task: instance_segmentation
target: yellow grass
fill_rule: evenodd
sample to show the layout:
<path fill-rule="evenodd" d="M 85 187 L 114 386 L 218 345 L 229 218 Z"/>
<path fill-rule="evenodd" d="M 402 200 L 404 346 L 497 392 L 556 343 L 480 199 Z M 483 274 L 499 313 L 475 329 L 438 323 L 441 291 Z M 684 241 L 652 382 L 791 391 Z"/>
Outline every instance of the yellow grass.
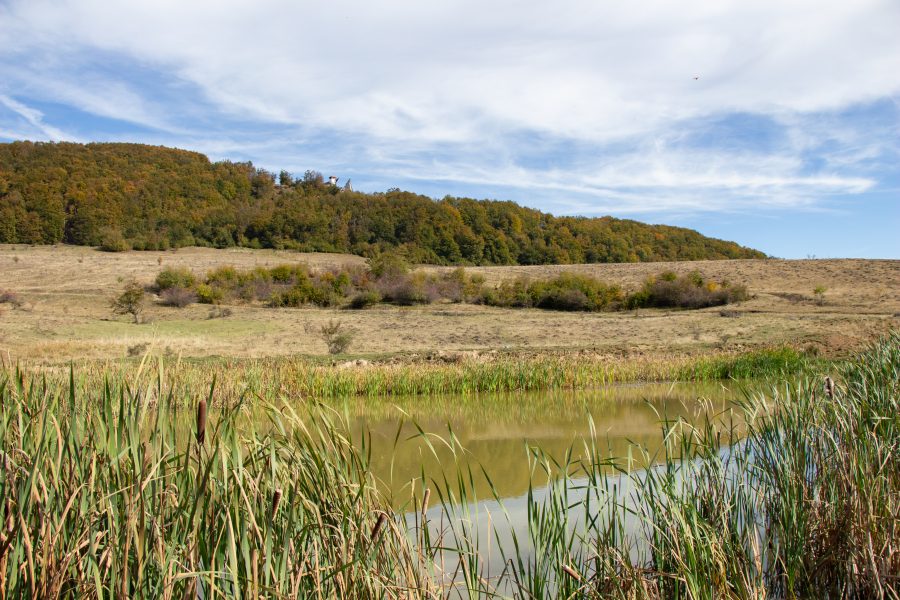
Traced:
<path fill-rule="evenodd" d="M 187 356 L 253 357 L 326 354 L 326 344 L 316 332 L 326 321 L 338 319 L 356 332 L 350 351 L 353 355 L 426 357 L 439 351 L 578 352 L 594 355 L 685 353 L 748 349 L 784 344 L 836 354 L 853 348 L 900 324 L 900 260 L 754 260 L 669 263 L 471 268 L 492 283 L 519 276 L 546 277 L 564 270 L 588 274 L 633 290 L 648 276 L 668 269 L 681 273 L 697 269 L 707 277 L 746 285 L 754 299 L 730 308 L 738 315 L 722 317 L 718 308 L 690 311 L 645 310 L 623 313 L 570 313 L 446 304 L 416 307 L 382 306 L 362 311 L 319 309 L 272 309 L 261 306 L 233 305 L 231 317 L 208 319 L 210 307 L 198 304 L 181 310 L 150 303 L 145 314 L 148 323 L 136 325 L 112 314 L 107 303 L 130 277 L 148 285 L 165 266 L 186 266 L 201 274 L 215 266 L 230 265 L 243 268 L 304 261 L 314 268 L 365 263 L 361 257 L 243 249 L 225 250 L 191 248 L 165 252 L 104 253 L 85 247 L 35 247 L 0 245 L 0 289 L 14 292 L 24 304 L 18 309 L 9 304 L 0 305 L 0 350 L 6 358 L 31 362 L 57 362 L 81 358 L 120 358 L 146 344 L 156 352 Z M 816 303 L 812 291 L 818 286 L 826 287 L 824 306 Z"/>

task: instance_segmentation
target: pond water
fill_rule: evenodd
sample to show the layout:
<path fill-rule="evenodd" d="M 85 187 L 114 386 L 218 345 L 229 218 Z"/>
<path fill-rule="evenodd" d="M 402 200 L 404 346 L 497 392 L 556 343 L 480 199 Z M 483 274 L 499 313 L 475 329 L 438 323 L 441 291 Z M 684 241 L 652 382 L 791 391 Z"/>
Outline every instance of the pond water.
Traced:
<path fill-rule="evenodd" d="M 426 485 L 459 491 L 458 474 L 466 475 L 469 496 L 481 499 L 515 497 L 549 482 L 545 470 L 534 466 L 533 449 L 540 449 L 548 459 L 559 461 L 583 459 L 592 440 L 603 456 L 631 462 L 634 467 L 646 466 L 646 458 L 637 448 L 643 448 L 652 456 L 662 448 L 664 421 L 683 419 L 690 422 L 726 414 L 734 399 L 741 396 L 748 383 L 733 388 L 731 382 L 677 383 L 610 386 L 593 390 L 400 399 L 394 402 L 353 401 L 342 407 L 348 412 L 357 441 L 367 431 L 372 470 L 398 507 L 411 499 L 411 493 L 421 496 L 423 472 Z"/>

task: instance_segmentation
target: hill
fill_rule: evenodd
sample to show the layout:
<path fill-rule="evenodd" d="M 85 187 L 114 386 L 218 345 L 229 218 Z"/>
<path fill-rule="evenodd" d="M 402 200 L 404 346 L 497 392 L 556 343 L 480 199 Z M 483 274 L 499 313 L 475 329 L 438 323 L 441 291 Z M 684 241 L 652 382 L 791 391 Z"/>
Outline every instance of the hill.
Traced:
<path fill-rule="evenodd" d="M 765 257 L 763 253 L 725 241 L 706 237 L 693 230 L 613 218 L 556 217 L 506 201 L 446 197 L 440 201 L 396 189 L 381 193 L 349 192 L 326 184 L 319 173 L 308 171 L 296 182 L 286 171 L 276 176 L 249 163 L 215 162 L 196 152 L 144 145 L 115 143 L 93 144 L 16 142 L 0 145 L 0 243 L 99 245 L 112 249 L 156 250 L 187 246 L 274 248 L 316 252 L 336 252 L 370 256 L 386 250 L 400 250 L 411 262 L 437 264 L 516 265 L 699 260 Z"/>

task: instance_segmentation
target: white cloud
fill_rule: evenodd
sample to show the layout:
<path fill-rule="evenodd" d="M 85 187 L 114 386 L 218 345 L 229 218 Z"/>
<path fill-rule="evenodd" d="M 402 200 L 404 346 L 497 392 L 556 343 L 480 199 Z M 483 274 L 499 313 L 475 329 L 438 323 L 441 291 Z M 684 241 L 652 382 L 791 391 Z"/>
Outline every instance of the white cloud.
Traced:
<path fill-rule="evenodd" d="M 319 131 L 334 132 L 361 140 L 351 155 L 382 175 L 542 189 L 618 201 L 622 210 L 643 210 L 648 204 L 636 195 L 654 189 L 665 209 L 711 210 L 752 205 L 806 205 L 819 195 L 866 192 L 878 178 L 864 166 L 896 151 L 896 136 L 882 135 L 871 140 L 836 115 L 845 108 L 900 95 L 900 5 L 894 0 L 860 0 L 824 3 L 811 0 L 706 0 L 621 2 L 568 0 L 555 3 L 503 0 L 486 4 L 473 0 L 296 2 L 289 0 L 228 1 L 216 0 L 9 0 L 0 10 L 0 63 L 9 81 L 26 84 L 29 92 L 66 102 L 92 113 L 142 124 L 169 134 L 171 140 L 207 140 L 201 148 L 266 147 L 250 136 L 216 137 L 184 121 L 206 107 L 223 117 L 281 124 L 300 142 Z M 715 145 L 705 150 L 678 141 L 679 124 L 737 113 L 770 117 L 785 138 L 766 150 Z M 118 56 L 168 77 L 201 95 L 155 94 L 103 67 L 107 56 Z M 522 133 L 575 143 L 583 154 L 562 159 L 546 155 L 547 166 L 525 166 L 517 157 Z M 43 127 L 48 138 L 63 133 Z M 809 166 L 810 153 L 822 164 Z M 0 82 L 0 93 L 14 94 Z"/>
<path fill-rule="evenodd" d="M 43 113 L 11 98 L 0 93 L 0 105 L 4 106 L 23 119 L 42 135 L 54 141 L 67 140 L 72 140 L 73 138 L 54 126 L 44 123 L 43 118 Z"/>

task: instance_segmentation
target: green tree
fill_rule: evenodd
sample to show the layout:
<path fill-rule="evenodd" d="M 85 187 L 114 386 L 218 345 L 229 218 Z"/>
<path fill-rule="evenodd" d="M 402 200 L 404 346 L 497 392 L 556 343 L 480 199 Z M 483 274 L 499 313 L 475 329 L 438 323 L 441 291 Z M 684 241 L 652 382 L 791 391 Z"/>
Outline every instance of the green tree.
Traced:
<path fill-rule="evenodd" d="M 113 311 L 116 314 L 124 315 L 129 314 L 133 316 L 135 324 L 140 322 L 140 316 L 143 311 L 145 302 L 145 292 L 143 287 L 136 281 L 132 280 L 126 284 L 122 292 L 117 296 L 111 300 L 110 304 Z"/>

